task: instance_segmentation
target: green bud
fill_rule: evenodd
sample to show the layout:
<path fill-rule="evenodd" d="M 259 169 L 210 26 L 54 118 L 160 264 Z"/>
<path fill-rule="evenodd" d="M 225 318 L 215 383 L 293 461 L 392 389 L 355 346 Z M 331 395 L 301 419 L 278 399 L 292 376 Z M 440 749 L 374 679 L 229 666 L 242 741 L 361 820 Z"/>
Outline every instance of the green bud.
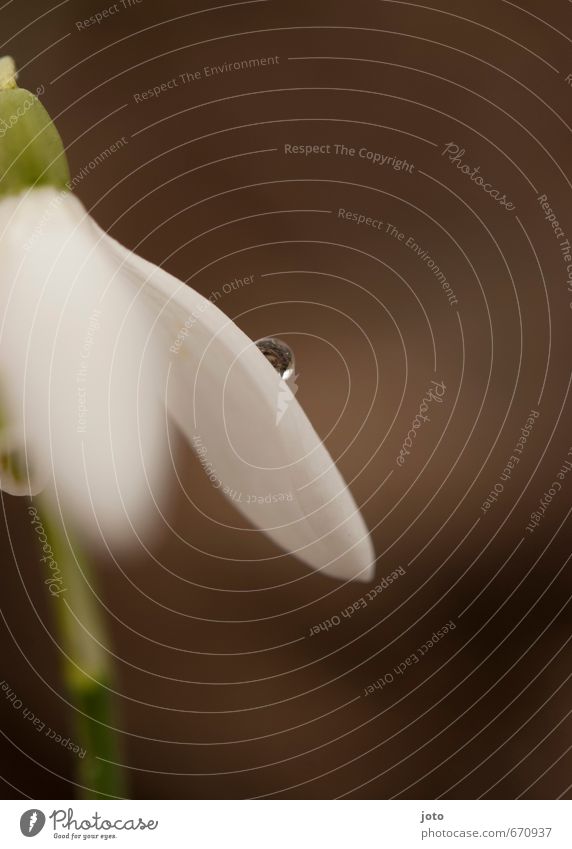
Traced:
<path fill-rule="evenodd" d="M 61 138 L 44 107 L 33 93 L 17 87 L 15 66 L 11 58 L 5 57 L 0 60 L 0 197 L 16 194 L 32 187 L 52 187 L 67 190 L 70 177 L 67 160 Z"/>

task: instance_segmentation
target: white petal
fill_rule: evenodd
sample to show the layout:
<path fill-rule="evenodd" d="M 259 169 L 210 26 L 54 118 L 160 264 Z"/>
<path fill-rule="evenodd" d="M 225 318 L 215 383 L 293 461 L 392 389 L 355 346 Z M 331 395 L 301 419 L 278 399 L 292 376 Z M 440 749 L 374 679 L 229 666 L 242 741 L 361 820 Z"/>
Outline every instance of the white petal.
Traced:
<path fill-rule="evenodd" d="M 118 254 L 131 269 L 134 282 L 146 281 L 145 294 L 161 321 L 161 345 L 169 354 L 171 367 L 167 402 L 170 412 L 206 464 L 212 464 L 213 485 L 223 491 L 251 523 L 267 533 L 280 547 L 294 554 L 310 566 L 336 578 L 369 580 L 373 576 L 375 555 L 366 525 L 344 480 L 296 399 L 251 340 L 214 304 L 167 273 L 114 243 Z"/>
<path fill-rule="evenodd" d="M 0 401 L 7 409 L 11 432 L 21 435 L 30 469 L 48 486 L 49 493 L 60 502 L 63 514 L 99 539 L 100 534 L 113 543 L 132 535 L 130 521 L 140 528 L 154 511 L 152 493 L 161 481 L 165 460 L 166 440 L 163 403 L 160 394 L 159 356 L 148 355 L 146 374 L 140 375 L 141 360 L 149 339 L 149 310 L 133 299 L 133 287 L 123 278 L 114 252 L 107 250 L 97 227 L 74 196 L 44 189 L 0 201 Z M 14 492 L 8 479 L 0 478 L 1 487 Z"/>

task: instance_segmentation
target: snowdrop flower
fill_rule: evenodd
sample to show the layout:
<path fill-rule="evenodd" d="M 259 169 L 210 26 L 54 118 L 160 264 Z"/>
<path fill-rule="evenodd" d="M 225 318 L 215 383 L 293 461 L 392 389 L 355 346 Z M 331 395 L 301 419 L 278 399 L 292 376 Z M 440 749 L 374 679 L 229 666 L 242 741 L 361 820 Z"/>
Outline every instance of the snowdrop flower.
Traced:
<path fill-rule="evenodd" d="M 33 494 L 42 490 L 80 530 L 99 541 L 125 542 L 150 523 L 158 511 L 156 501 L 171 461 L 166 423 L 174 421 L 198 454 L 197 475 L 207 473 L 213 486 L 228 497 L 253 526 L 265 532 L 278 546 L 314 568 L 339 579 L 371 579 L 375 556 L 365 523 L 339 471 L 296 399 L 262 352 L 216 305 L 160 268 L 132 253 L 104 233 L 68 189 L 69 174 L 60 138 L 37 97 L 16 87 L 13 66 L 5 59 L 0 64 L 0 391 L 4 418 L 0 438 L 0 489 L 12 494 Z"/>

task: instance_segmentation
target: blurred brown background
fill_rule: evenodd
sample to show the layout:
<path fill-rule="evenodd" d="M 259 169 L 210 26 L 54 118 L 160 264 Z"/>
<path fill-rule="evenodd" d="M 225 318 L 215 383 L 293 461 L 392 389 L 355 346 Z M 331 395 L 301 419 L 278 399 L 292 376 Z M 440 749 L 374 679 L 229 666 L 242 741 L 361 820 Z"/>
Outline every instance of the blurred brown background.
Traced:
<path fill-rule="evenodd" d="M 571 20 L 569 2 L 432 2 L 262 0 L 237 4 L 174 0 L 122 2 L 98 24 L 77 25 L 114 4 L 73 0 L 57 4 L 30 0 L 1 6 L 2 51 L 16 57 L 21 85 L 33 90 L 45 85 L 44 103 L 57 122 L 75 175 L 122 136 L 128 143 L 80 180 L 76 192 L 100 224 L 124 243 L 208 295 L 235 278 L 255 274 L 254 281 L 217 302 L 253 338 L 279 334 L 295 347 L 300 375 L 298 396 L 350 484 L 374 536 L 378 580 L 401 565 L 406 573 L 372 602 L 330 630 L 309 638 L 310 629 L 358 600 L 369 587 L 340 584 L 312 573 L 250 528 L 210 485 L 190 451 L 181 444 L 176 461 L 186 493 L 175 483 L 162 536 L 128 561 L 101 563 L 98 581 L 115 651 L 125 758 L 134 798 L 338 797 L 571 798 L 570 640 L 570 480 L 566 479 L 533 534 L 525 528 L 570 451 L 570 329 L 572 297 L 558 243 L 537 201 L 543 193 L 570 238 Z M 61 683 L 50 608 L 23 502 L 4 496 L 1 676 L 42 720 L 68 734 L 71 720 Z M 0 758 L 5 797 L 72 797 L 73 755 L 35 733 L 2 698 Z M 446 383 L 445 400 L 424 425 L 403 469 L 395 461 L 431 379 Z M 287 144 L 347 145 L 406 160 L 413 168 L 404 171 L 351 155 L 285 155 Z M 457 627 L 388 687 L 364 698 L 364 687 L 390 672 L 451 619 Z M 531 409 L 540 412 L 518 466 L 487 514 L 480 507 L 501 476 Z M 514 204 L 514 211 L 501 206 L 441 153 L 450 141 L 466 151 L 463 158 Z M 231 61 L 279 56 L 275 64 L 182 82 L 179 75 Z M 409 237 L 440 267 L 456 297 L 452 306 L 426 259 L 404 244 Z M 339 207 L 384 220 L 381 231 L 338 218 Z M 134 96 L 175 78 L 180 84 L 145 100 Z M 401 242 L 385 231 L 389 221 L 405 236 Z"/>

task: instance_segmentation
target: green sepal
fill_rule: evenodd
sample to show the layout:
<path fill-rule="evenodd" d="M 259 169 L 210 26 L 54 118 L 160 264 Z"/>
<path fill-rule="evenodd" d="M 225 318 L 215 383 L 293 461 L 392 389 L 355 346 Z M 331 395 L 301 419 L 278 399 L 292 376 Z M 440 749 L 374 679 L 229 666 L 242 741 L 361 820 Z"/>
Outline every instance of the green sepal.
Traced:
<path fill-rule="evenodd" d="M 69 168 L 62 140 L 49 115 L 35 95 L 28 91 L 15 87 L 0 89 L 0 197 L 17 194 L 31 187 L 53 187 L 60 190 L 68 189 L 70 178 Z"/>

